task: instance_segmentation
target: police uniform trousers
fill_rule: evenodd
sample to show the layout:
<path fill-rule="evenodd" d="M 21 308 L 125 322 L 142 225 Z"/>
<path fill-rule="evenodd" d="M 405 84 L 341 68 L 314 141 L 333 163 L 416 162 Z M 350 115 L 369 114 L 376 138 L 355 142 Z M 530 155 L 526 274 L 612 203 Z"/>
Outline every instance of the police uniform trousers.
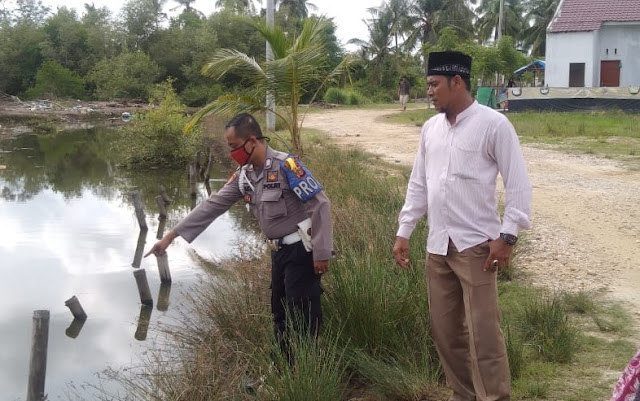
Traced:
<path fill-rule="evenodd" d="M 320 297 L 322 292 L 321 283 L 321 276 L 314 273 L 313 252 L 307 252 L 302 241 L 289 245 L 282 245 L 280 249 L 272 252 L 272 282 L 271 305 L 274 323 L 275 335 L 280 347 L 284 351 L 291 361 L 291 357 L 288 342 L 288 332 L 291 328 L 312 338 L 317 337 L 322 320 L 322 315 Z"/>
<path fill-rule="evenodd" d="M 430 314 L 433 338 L 444 370 L 448 385 L 454 391 L 449 401 L 502 401 L 510 399 L 510 374 L 505 343 L 500 326 L 497 298 L 497 272 L 483 271 L 483 266 L 489 253 L 489 244 L 486 242 L 459 253 L 450 240 L 447 256 L 429 254 L 427 262 L 427 278 Z"/>

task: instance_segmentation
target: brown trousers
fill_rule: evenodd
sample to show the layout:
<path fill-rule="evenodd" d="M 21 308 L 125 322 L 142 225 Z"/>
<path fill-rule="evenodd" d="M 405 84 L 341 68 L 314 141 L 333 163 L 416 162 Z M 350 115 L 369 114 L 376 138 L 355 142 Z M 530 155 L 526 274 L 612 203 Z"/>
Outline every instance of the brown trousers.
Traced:
<path fill-rule="evenodd" d="M 505 343 L 500 326 L 497 299 L 497 277 L 495 272 L 483 271 L 482 267 L 489 253 L 488 242 L 472 247 L 460 253 L 450 241 L 447 256 L 429 254 L 427 264 L 427 279 L 429 295 L 429 303 L 433 338 L 449 385 L 454 392 L 449 401 L 501 401 L 510 400 L 510 374 Z"/>

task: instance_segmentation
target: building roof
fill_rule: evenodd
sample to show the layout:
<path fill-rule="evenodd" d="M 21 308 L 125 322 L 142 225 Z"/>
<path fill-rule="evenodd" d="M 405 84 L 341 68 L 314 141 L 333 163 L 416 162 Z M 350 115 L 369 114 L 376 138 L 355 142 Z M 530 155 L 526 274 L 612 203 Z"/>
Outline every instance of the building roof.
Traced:
<path fill-rule="evenodd" d="M 548 29 L 549 32 L 573 32 L 598 30 L 604 22 L 640 22 L 640 0 L 562 0 L 556 13 Z"/>

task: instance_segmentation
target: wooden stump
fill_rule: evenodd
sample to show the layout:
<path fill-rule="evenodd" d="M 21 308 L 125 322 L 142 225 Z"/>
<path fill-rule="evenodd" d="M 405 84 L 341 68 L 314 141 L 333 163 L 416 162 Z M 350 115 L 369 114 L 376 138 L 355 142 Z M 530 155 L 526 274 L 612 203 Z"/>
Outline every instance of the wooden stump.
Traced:
<path fill-rule="evenodd" d="M 135 212 L 138 223 L 139 223 L 140 229 L 145 231 L 149 229 L 146 222 L 146 217 L 142 205 L 140 193 L 139 191 L 135 191 L 131 193 L 132 200 L 133 198 Z"/>
<path fill-rule="evenodd" d="M 161 283 L 158 296 L 157 309 L 160 311 L 166 311 L 168 310 L 170 295 L 171 287 L 171 283 Z"/>
<path fill-rule="evenodd" d="M 158 207 L 159 213 L 160 218 L 166 218 L 167 216 L 167 212 L 166 205 L 164 201 L 160 195 L 157 195 L 155 199 Z"/>
<path fill-rule="evenodd" d="M 172 203 L 172 201 L 170 197 L 168 195 L 164 186 L 162 185 L 160 185 L 158 186 L 159 194 L 162 198 L 165 204 L 168 205 Z"/>
<path fill-rule="evenodd" d="M 66 301 L 65 300 L 65 305 L 69 308 L 75 319 L 82 321 L 86 320 L 87 316 L 77 297 L 75 295 Z"/>
<path fill-rule="evenodd" d="M 168 260 L 168 255 L 166 251 L 165 253 L 161 255 L 156 257 L 160 277 L 162 283 L 171 283 L 171 277 Z"/>
<path fill-rule="evenodd" d="M 166 217 L 162 217 L 162 215 L 159 220 L 159 223 L 156 238 L 159 240 L 163 238 L 164 232 L 166 225 Z"/>
<path fill-rule="evenodd" d="M 145 269 L 138 269 L 133 272 L 136 282 L 140 297 L 141 303 L 148 306 L 153 306 L 153 301 L 147 279 Z"/>
<path fill-rule="evenodd" d="M 33 314 L 33 326 L 30 358 L 27 397 L 27 401 L 40 401 L 45 400 L 45 384 L 47 359 L 49 324 L 50 314 L 48 310 L 36 310 Z"/>
<path fill-rule="evenodd" d="M 149 325 L 152 312 L 152 307 L 145 305 L 141 305 L 140 313 L 139 315 L 137 328 L 134 337 L 137 341 L 142 341 L 146 340 Z"/>
<path fill-rule="evenodd" d="M 69 337 L 75 339 L 79 334 L 85 322 L 85 320 L 74 319 L 71 323 L 69 327 L 65 330 L 65 334 Z"/>
<path fill-rule="evenodd" d="M 132 265 L 132 267 L 136 268 L 136 269 L 140 267 L 144 251 L 144 247 L 146 242 L 146 237 L 147 231 L 145 230 L 141 230 L 138 237 L 137 244 Z"/>

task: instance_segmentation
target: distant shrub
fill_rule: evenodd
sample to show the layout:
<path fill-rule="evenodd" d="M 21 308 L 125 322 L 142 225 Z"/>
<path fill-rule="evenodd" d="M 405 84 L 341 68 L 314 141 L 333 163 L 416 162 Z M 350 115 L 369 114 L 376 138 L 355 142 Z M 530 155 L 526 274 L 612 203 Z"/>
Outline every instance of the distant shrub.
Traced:
<path fill-rule="evenodd" d="M 201 129 L 197 127 L 188 134 L 183 134 L 183 129 L 189 118 L 185 114 L 185 106 L 181 104 L 172 86 L 170 80 L 158 85 L 151 90 L 150 103 L 159 105 L 145 114 L 136 118 L 123 129 L 121 137 L 117 144 L 122 158 L 122 163 L 129 168 L 181 167 L 193 156 L 201 140 Z"/>
<path fill-rule="evenodd" d="M 342 89 L 333 87 L 328 89 L 325 93 L 323 100 L 328 103 L 339 104 L 346 104 L 348 99 L 346 93 Z"/>
<path fill-rule="evenodd" d="M 76 73 L 66 68 L 54 61 L 47 61 L 41 66 L 36 75 L 36 81 L 34 86 L 26 91 L 27 98 L 36 98 L 48 95 L 57 98 L 69 98 L 82 99 L 86 97 L 83 79 Z"/>
<path fill-rule="evenodd" d="M 193 107 L 201 107 L 216 99 L 223 94 L 223 89 L 218 83 L 211 86 L 194 84 L 189 84 L 180 94 L 180 99 L 186 106 Z"/>
<path fill-rule="evenodd" d="M 100 99 L 108 100 L 116 98 L 126 98 L 147 99 L 149 95 L 149 90 L 160 75 L 160 68 L 149 56 L 142 52 L 125 52 L 114 58 L 106 59 L 98 63 L 90 72 L 87 77 L 87 80 L 90 84 L 95 85 L 95 95 Z"/>
<path fill-rule="evenodd" d="M 347 90 L 343 92 L 345 92 L 347 99 L 346 103 L 350 105 L 360 105 L 365 103 L 365 101 L 364 97 L 359 91 L 355 90 Z"/>

